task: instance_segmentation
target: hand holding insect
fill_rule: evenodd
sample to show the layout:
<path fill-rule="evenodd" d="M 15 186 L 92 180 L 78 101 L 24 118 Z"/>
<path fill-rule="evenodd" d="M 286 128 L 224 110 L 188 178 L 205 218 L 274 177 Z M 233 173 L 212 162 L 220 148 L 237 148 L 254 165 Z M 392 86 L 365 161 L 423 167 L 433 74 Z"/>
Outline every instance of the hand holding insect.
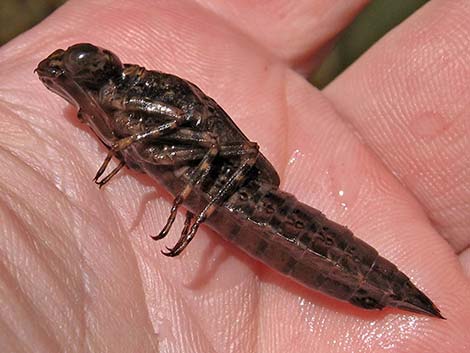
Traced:
<path fill-rule="evenodd" d="M 124 346 L 140 344 L 141 351 L 151 351 L 157 343 L 180 348 L 184 345 L 204 351 L 227 351 L 232 342 L 237 347 L 282 347 L 296 351 L 328 351 L 341 342 L 343 349 L 379 351 L 389 343 L 398 350 L 459 351 L 468 341 L 468 281 L 457 261 L 467 242 L 463 183 L 468 150 L 460 136 L 465 136 L 466 70 L 461 60 L 467 49 L 452 40 L 436 43 L 432 38 L 465 38 L 468 25 L 459 15 L 466 8 L 458 1 L 445 8 L 434 1 L 382 41 L 323 93 L 317 92 L 267 51 L 297 64 L 316 43 L 325 43 L 344 23 L 344 16 L 327 20 L 333 32 L 307 30 L 319 36 L 286 45 L 273 19 L 264 36 L 245 27 L 243 33 L 252 33 L 252 41 L 209 11 L 183 3 L 171 11 L 160 5 L 147 6 L 146 17 L 158 19 L 149 36 L 142 28 L 142 5 L 120 10 L 121 16 L 94 3 L 71 2 L 41 26 L 2 49 L 3 104 L 3 142 L 12 153 L 3 154 L 2 185 L 7 187 L 7 200 L 14 197 L 7 220 L 11 230 L 1 238 L 9 243 L 1 246 L 18 276 L 13 275 L 10 288 L 19 288 L 38 310 L 24 311 L 24 301 L 8 301 L 11 314 L 31 313 L 28 319 L 17 315 L 15 322 L 30 323 L 32 332 L 24 341 L 38 346 L 38 337 L 57 337 L 56 344 L 79 340 L 74 332 L 94 346 L 105 345 L 117 353 Z M 75 113 L 35 83 L 31 73 L 38 61 L 54 49 L 85 41 L 96 43 L 118 52 L 124 60 L 175 73 L 196 82 L 219 101 L 251 139 L 258 142 L 280 173 L 284 188 L 348 226 L 413 278 L 440 305 L 448 320 L 444 322 L 390 311 L 383 315 L 366 315 L 318 295 L 312 295 L 248 261 L 225 243 L 211 250 L 209 244 L 218 244 L 214 233 L 208 238 L 204 228 L 180 259 L 166 259 L 156 250 L 159 245 L 145 237 L 165 222 L 172 202 L 167 196 L 146 201 L 145 193 L 154 194 L 150 180 L 125 172 L 99 193 L 89 179 L 106 153 L 86 130 L 76 129 Z M 342 119 L 349 119 L 367 144 L 366 148 L 345 125 Z M 283 22 L 282 32 L 289 28 L 288 38 L 307 38 Z M 252 11 L 243 12 L 271 22 L 271 13 Z M 171 41 L 156 40 L 156 33 L 171 33 Z M 397 171 L 406 187 L 397 182 L 389 170 Z M 165 240 L 171 246 L 179 234 L 169 234 Z M 182 229 L 185 216 L 178 216 L 174 224 Z M 449 16 L 435 22 L 435 18 L 442 10 Z M 57 308 L 67 308 L 70 315 L 61 316 Z M 451 134 L 458 143 L 450 144 L 446 134 Z M 76 15 L 79 7 L 90 19 Z M 415 25 L 428 28 L 418 35 Z M 98 323 L 92 329 L 79 323 Z M 445 234 L 452 248 L 437 233 Z M 441 130 L 442 118 L 450 118 Z M 10 290 L 7 298 L 19 297 Z M 208 276 L 196 285 L 202 273 Z M 145 209 L 139 219 L 139 206 Z M 430 224 L 427 215 L 438 222 Z M 184 13 L 192 14 L 181 22 Z"/>
<path fill-rule="evenodd" d="M 160 240 L 167 235 L 174 221 L 178 207 L 182 204 L 189 209 L 180 238 L 175 246 L 162 253 L 170 258 L 179 255 L 195 236 L 201 224 L 205 222 L 227 239 L 255 258 L 306 286 L 365 309 L 379 309 L 393 307 L 444 319 L 436 305 L 421 291 L 392 263 L 379 255 L 375 249 L 353 235 L 350 230 L 328 219 L 319 211 L 298 201 L 294 196 L 279 189 L 279 178 L 274 168 L 260 152 L 257 144 L 249 141 L 223 109 L 194 84 L 176 76 L 130 64 L 123 64 L 111 51 L 86 43 L 79 43 L 64 49 L 58 49 L 41 61 L 35 71 L 46 87 L 76 107 L 79 119 L 90 127 L 110 151 L 93 179 L 101 187 L 107 182 L 125 165 L 140 172 L 144 172 L 162 185 L 174 196 L 173 207 L 164 229 L 153 240 Z M 119 165 L 102 180 L 98 181 L 114 155 L 119 159 Z M 173 155 L 170 161 L 161 158 L 168 150 L 186 151 L 184 160 Z M 221 148 L 235 147 L 233 154 L 220 153 Z M 206 146 L 202 156 L 193 149 Z"/>

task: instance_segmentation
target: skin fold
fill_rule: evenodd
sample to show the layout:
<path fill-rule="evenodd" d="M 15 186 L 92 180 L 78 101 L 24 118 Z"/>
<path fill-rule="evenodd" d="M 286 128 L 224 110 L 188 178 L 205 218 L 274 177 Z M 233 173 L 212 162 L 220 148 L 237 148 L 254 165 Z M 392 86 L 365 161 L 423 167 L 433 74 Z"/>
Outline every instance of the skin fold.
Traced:
<path fill-rule="evenodd" d="M 0 162 L 0 274 L 0 352 L 24 352 L 320 352 L 463 352 L 470 349 L 469 223 L 470 187 L 470 59 L 470 4 L 466 0 L 430 2 L 388 34 L 322 92 L 314 89 L 301 74 L 311 69 L 321 49 L 327 47 L 365 4 L 361 1 L 310 1 L 222 2 L 212 1 L 138 2 L 71 1 L 33 29 L 0 48 Z M 185 220 L 181 211 L 169 236 L 158 243 L 149 238 L 161 230 L 171 205 L 171 197 L 146 176 L 125 169 L 100 191 L 91 180 L 107 152 L 87 128 L 78 122 L 75 110 L 43 87 L 32 71 L 52 50 L 87 41 L 111 49 L 124 61 L 171 73 L 192 81 L 217 100 L 252 141 L 256 141 L 281 175 L 282 188 L 349 228 L 394 263 L 439 306 L 446 321 L 389 309 L 379 312 L 366 312 L 299 286 L 254 261 L 204 227 L 181 256 L 167 259 L 159 251 L 175 243 Z"/>

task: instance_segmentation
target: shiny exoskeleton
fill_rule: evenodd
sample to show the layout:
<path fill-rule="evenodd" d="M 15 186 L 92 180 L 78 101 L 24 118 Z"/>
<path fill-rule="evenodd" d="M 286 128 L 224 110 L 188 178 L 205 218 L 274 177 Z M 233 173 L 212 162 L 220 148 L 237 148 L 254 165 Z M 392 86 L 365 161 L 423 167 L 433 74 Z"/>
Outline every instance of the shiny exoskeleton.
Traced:
<path fill-rule="evenodd" d="M 329 220 L 319 211 L 300 202 L 293 196 L 278 189 L 280 179 L 273 167 L 259 151 L 256 143 L 250 142 L 218 104 L 193 84 L 176 76 L 146 69 L 136 65 L 122 64 L 115 54 L 90 44 L 76 44 L 65 50 L 59 49 L 38 64 L 36 71 L 47 88 L 58 94 L 77 107 L 79 119 L 90 127 L 110 150 L 94 180 L 100 187 L 110 180 L 124 165 L 146 173 L 156 180 L 175 196 L 169 218 L 163 229 L 154 239 L 160 239 L 166 236 L 172 225 L 180 205 L 184 205 L 188 211 L 180 239 L 175 246 L 163 254 L 170 256 L 177 256 L 194 237 L 200 224 L 205 223 L 251 255 L 273 268 L 309 287 L 366 309 L 379 309 L 389 306 L 442 318 L 438 309 L 427 296 L 413 285 L 408 277 L 393 264 L 379 255 L 375 249 L 354 236 L 347 228 Z M 119 165 L 106 176 L 102 177 L 113 155 L 120 160 Z"/>

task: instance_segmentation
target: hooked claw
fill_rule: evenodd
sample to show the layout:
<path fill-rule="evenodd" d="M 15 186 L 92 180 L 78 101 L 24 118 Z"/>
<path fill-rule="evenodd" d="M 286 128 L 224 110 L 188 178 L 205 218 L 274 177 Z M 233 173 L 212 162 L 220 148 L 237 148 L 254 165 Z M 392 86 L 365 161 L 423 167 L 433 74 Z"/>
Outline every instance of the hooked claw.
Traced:
<path fill-rule="evenodd" d="M 103 179 L 102 181 L 98 181 L 99 176 L 97 175 L 93 178 L 93 182 L 98 185 L 99 189 L 100 189 L 104 186 L 106 182 L 103 182 Z"/>
<path fill-rule="evenodd" d="M 184 248 L 177 248 L 177 246 L 176 246 L 173 248 L 166 247 L 167 251 L 165 251 L 161 250 L 161 253 L 166 256 L 170 257 L 174 257 L 179 255 L 183 249 Z"/>
<path fill-rule="evenodd" d="M 168 227 L 166 227 L 157 235 L 151 235 L 150 238 L 152 238 L 154 240 L 159 240 L 165 238 L 167 236 L 169 229 L 165 229 Z M 171 249 L 166 248 L 169 250 Z"/>
<path fill-rule="evenodd" d="M 157 235 L 152 235 L 150 236 L 153 240 L 157 241 L 158 240 L 164 239 L 163 238 L 167 235 L 163 233 L 163 231 L 161 232 Z"/>
<path fill-rule="evenodd" d="M 121 161 L 117 167 L 110 173 L 100 181 L 98 180 L 102 175 L 104 172 L 105 168 L 101 167 L 100 168 L 93 179 L 93 182 L 98 185 L 100 190 L 106 183 L 107 183 L 124 167 L 125 163 L 124 161 Z"/>
<path fill-rule="evenodd" d="M 154 240 L 158 240 L 162 239 L 167 236 L 170 229 L 174 221 L 176 214 L 176 208 L 177 207 L 173 206 L 172 212 L 169 217 L 165 226 L 158 235 L 149 236 Z M 182 248 L 179 252 L 180 253 L 184 248 L 182 239 L 188 234 L 193 216 L 195 216 L 189 211 L 187 211 L 183 229 L 181 234 L 181 238 L 178 242 L 173 249 Z M 171 249 L 167 247 L 168 250 L 171 251 Z"/>

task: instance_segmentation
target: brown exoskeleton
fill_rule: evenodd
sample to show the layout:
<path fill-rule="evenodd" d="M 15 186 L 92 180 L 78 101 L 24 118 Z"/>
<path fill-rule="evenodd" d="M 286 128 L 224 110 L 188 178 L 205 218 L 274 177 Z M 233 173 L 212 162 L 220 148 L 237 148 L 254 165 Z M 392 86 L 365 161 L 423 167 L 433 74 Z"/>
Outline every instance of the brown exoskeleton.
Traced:
<path fill-rule="evenodd" d="M 366 309 L 379 309 L 389 306 L 442 318 L 438 309 L 427 296 L 412 284 L 408 277 L 393 264 L 379 255 L 375 249 L 354 236 L 347 228 L 329 220 L 319 211 L 298 201 L 294 196 L 279 190 L 279 178 L 273 167 L 259 151 L 257 144 L 248 140 L 219 105 L 193 84 L 176 76 L 146 69 L 136 65 L 122 64 L 116 55 L 104 49 L 88 44 L 76 44 L 65 50 L 59 49 L 38 64 L 36 71 L 47 88 L 61 96 L 78 108 L 78 117 L 90 127 L 109 149 L 108 155 L 95 176 L 95 182 L 102 187 L 125 165 L 148 174 L 175 196 L 168 220 L 162 230 L 154 239 L 162 239 L 167 235 L 174 221 L 179 206 L 183 205 L 188 209 L 185 224 L 178 243 L 164 254 L 171 257 L 180 254 L 195 236 L 200 225 L 204 222 L 251 255 L 273 268 L 307 286 Z M 102 178 L 113 155 L 120 160 L 120 164 L 106 176 Z"/>

